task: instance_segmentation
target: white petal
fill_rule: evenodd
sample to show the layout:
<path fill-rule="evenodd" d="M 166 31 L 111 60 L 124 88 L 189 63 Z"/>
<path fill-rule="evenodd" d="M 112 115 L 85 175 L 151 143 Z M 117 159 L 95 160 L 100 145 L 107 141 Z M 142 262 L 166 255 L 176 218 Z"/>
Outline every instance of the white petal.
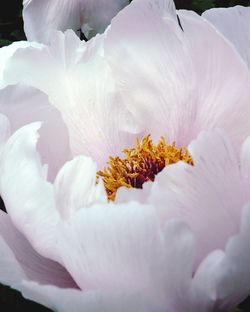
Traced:
<path fill-rule="evenodd" d="M 193 126 L 196 129 L 196 137 L 200 130 L 211 129 L 217 127 L 225 130 L 239 152 L 241 145 L 250 132 L 248 118 L 250 111 L 249 101 L 250 83 L 250 76 L 244 63 L 230 43 L 205 20 L 198 15 L 189 11 L 179 11 L 180 20 L 184 29 L 184 33 L 190 44 L 189 53 L 192 58 L 197 79 L 197 103 L 196 117 Z"/>
<path fill-rule="evenodd" d="M 145 0 L 147 1 L 134 1 L 117 15 L 113 20 L 107 32 L 107 39 L 104 43 L 104 51 L 110 65 L 125 104 L 131 112 L 135 120 L 140 124 L 145 133 L 152 133 L 157 140 L 161 135 L 165 135 L 168 141 L 175 140 L 179 145 L 188 143 L 198 135 L 201 129 L 210 129 L 216 127 L 221 127 L 228 131 L 234 143 L 238 148 L 250 130 L 249 124 L 250 110 L 249 102 L 250 92 L 250 77 L 249 72 L 236 51 L 232 47 L 210 24 L 198 15 L 182 11 L 178 12 L 184 32 L 179 26 L 176 19 L 167 9 L 157 9 L 166 2 L 164 1 Z"/>
<path fill-rule="evenodd" d="M 82 17 L 82 25 L 81 27 L 83 32 L 87 38 L 91 38 L 93 36 L 97 33 L 102 33 L 110 23 L 111 19 L 122 9 L 129 4 L 129 0 L 99 0 L 95 1 L 91 0 L 82 0 L 82 9 L 84 13 Z"/>
<path fill-rule="evenodd" d="M 200 311 L 224 311 L 231 307 L 235 306 L 248 296 L 250 291 L 250 250 L 249 246 L 250 212 L 250 207 L 248 204 L 244 209 L 242 214 L 240 234 L 230 239 L 226 247 L 225 252 L 215 252 L 209 255 L 200 266 L 194 277 L 191 294 L 193 302 L 196 302 L 200 300 Z"/>
<path fill-rule="evenodd" d="M 49 179 L 52 180 L 55 176 L 61 166 L 70 158 L 69 141 L 67 130 L 56 107 L 51 106 L 46 95 L 39 91 L 30 87 L 18 85 L 10 86 L 0 91 L 0 111 L 8 117 L 10 122 L 12 133 L 26 124 L 36 121 L 44 121 L 40 133 L 41 137 L 38 144 L 38 150 L 41 156 L 42 164 L 48 164 L 49 174 Z"/>
<path fill-rule="evenodd" d="M 90 34 L 84 33 L 88 38 L 98 32 L 103 32 L 110 22 L 113 17 L 126 5 L 130 2 L 126 0 L 59 0 L 23 0 L 23 7 L 24 29 L 28 40 L 48 43 L 51 31 L 56 30 L 64 31 L 68 29 L 72 29 L 78 33 L 81 27 L 85 28 L 88 24 L 88 28 L 92 30 Z"/>
<path fill-rule="evenodd" d="M 98 291 L 87 291 L 83 292 L 71 289 L 61 289 L 51 286 L 44 286 L 29 282 L 24 282 L 21 286 L 23 295 L 29 299 L 37 302 L 57 311 L 64 312 L 72 311 L 73 312 L 80 312 L 84 311 L 93 312 L 136 312 L 140 311 L 147 312 L 166 312 L 165 306 L 161 305 L 144 294 L 118 291 L 110 292 L 106 291 L 102 292 Z"/>
<path fill-rule="evenodd" d="M 3 238 L 0 235 L 0 265 L 1 263 L 0 270 L 0 282 L 7 285 L 14 285 L 19 282 L 23 279 L 26 278 L 25 274 L 21 266 L 16 259 L 13 252 L 9 247 Z"/>
<path fill-rule="evenodd" d="M 8 215 L 0 210 L 0 232 L 1 244 L 0 251 L 1 255 L 0 260 L 0 269 L 1 271 L 0 278 L 2 282 L 11 286 L 15 285 L 23 279 L 39 282 L 39 284 L 50 284 L 65 288 L 76 288 L 76 285 L 66 270 L 57 263 L 43 257 L 36 252 L 22 234 L 15 229 Z"/>
<path fill-rule="evenodd" d="M 212 23 L 225 37 L 231 41 L 242 57 L 250 70 L 250 7 L 236 6 L 231 8 L 217 8 L 208 10 L 203 13 L 202 16 Z"/>
<path fill-rule="evenodd" d="M 201 134 L 196 141 L 193 141 L 189 147 L 190 152 L 194 161 L 194 166 L 188 165 L 182 162 L 172 165 L 166 167 L 162 173 L 158 174 L 155 181 L 152 186 L 152 196 L 149 201 L 158 207 L 160 215 L 164 219 L 173 217 L 177 217 L 185 221 L 190 227 L 194 233 L 197 242 L 196 261 L 196 265 L 211 251 L 217 248 L 223 248 L 229 237 L 239 231 L 241 212 L 241 208 L 249 198 L 249 192 L 247 192 L 246 186 L 240 174 L 238 161 L 230 143 L 222 132 L 218 131 L 214 131 Z"/>
<path fill-rule="evenodd" d="M 131 127 L 133 120 L 126 108 L 119 100 L 109 68 L 102 55 L 102 43 L 103 37 L 96 37 L 88 43 L 81 42 L 70 30 L 64 34 L 58 32 L 54 34 L 52 46 L 39 49 L 26 49 L 15 54 L 9 63 L 5 73 L 5 80 L 10 84 L 21 82 L 39 89 L 49 96 L 50 101 L 61 113 L 63 119 L 69 130 L 71 148 L 74 155 L 84 154 L 92 157 L 101 167 L 105 164 L 109 156 L 115 154 L 119 151 L 123 150 L 125 146 L 131 146 L 135 140 L 136 127 Z"/>
<path fill-rule="evenodd" d="M 15 42 L 8 46 L 0 48 L 0 89 L 4 84 L 3 80 L 3 75 L 5 68 L 6 65 L 8 61 L 13 55 L 17 50 L 29 47 L 39 47 L 39 44 L 35 43 L 32 43 L 24 41 L 18 41 L 20 42 Z"/>
<path fill-rule="evenodd" d="M 37 132 L 40 127 L 40 123 L 34 123 L 20 129 L 8 140 L 3 149 L 0 159 L 0 191 L 7 210 L 16 228 L 26 236 L 31 243 L 33 247 L 43 255 L 48 257 L 56 255 L 56 247 L 54 246 L 57 239 L 55 234 L 54 229 L 58 221 L 59 216 L 56 209 L 53 194 L 53 189 L 51 184 L 44 180 L 44 169 L 41 164 L 36 148 L 38 134 Z"/>
<path fill-rule="evenodd" d="M 72 253 L 64 252 L 63 263 L 83 290 L 91 288 L 109 291 L 139 292 L 143 291 L 152 297 L 154 301 L 160 304 L 176 306 L 180 298 L 179 294 L 184 292 L 191 278 L 194 243 L 193 238 L 186 226 L 173 220 L 167 223 L 163 231 L 159 228 L 159 223 L 154 212 L 150 207 L 136 203 L 132 203 L 125 205 L 113 205 L 93 206 L 88 209 L 82 209 L 75 213 L 69 221 L 62 226 L 61 233 L 65 240 L 64 251 L 70 249 Z"/>
<path fill-rule="evenodd" d="M 97 166 L 90 158 L 82 156 L 78 156 L 71 161 L 65 164 L 58 174 L 55 181 L 54 185 L 56 200 L 57 208 L 60 212 L 63 218 L 68 218 L 76 211 L 81 208 L 88 207 L 95 203 L 105 203 L 107 200 L 107 196 L 102 182 L 96 184 L 96 178 Z"/>

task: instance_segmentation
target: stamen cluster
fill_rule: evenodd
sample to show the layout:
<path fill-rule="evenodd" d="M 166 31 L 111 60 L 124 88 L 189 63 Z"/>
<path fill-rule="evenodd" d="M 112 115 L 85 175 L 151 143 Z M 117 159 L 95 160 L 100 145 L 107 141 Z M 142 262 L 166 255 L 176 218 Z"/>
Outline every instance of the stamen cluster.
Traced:
<path fill-rule="evenodd" d="M 177 148 L 175 142 L 173 142 L 168 146 L 164 137 L 161 137 L 156 146 L 154 145 L 150 134 L 143 137 L 141 141 L 137 138 L 136 143 L 136 147 L 122 150 L 126 157 L 122 158 L 118 157 L 110 157 L 108 163 L 109 166 L 104 168 L 104 170 L 97 172 L 97 178 L 102 177 L 103 179 L 107 194 L 109 200 L 114 200 L 116 195 L 117 190 L 121 187 L 134 188 L 142 188 L 143 184 L 148 181 L 154 181 L 156 175 L 163 170 L 165 166 L 176 163 L 179 161 L 183 161 L 189 164 L 193 165 L 193 161 L 186 148 Z"/>

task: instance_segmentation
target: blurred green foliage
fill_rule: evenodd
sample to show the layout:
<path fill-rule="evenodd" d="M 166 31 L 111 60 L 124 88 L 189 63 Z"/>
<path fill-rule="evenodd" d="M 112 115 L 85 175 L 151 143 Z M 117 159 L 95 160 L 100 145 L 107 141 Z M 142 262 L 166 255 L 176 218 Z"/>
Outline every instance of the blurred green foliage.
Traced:
<path fill-rule="evenodd" d="M 8 45 L 15 41 L 22 40 L 26 40 L 23 28 L 22 11 L 22 0 L 10 0 L 6 1 L 2 0 L 0 4 L 0 47 Z M 19 312 L 29 310 L 36 312 L 49 312 L 50 310 L 37 304 L 23 298 L 18 292 L 0 284 L 0 312 Z M 216 7 L 228 7 L 237 5 L 250 6 L 250 0 L 175 0 L 176 8 L 179 9 L 186 9 L 193 10 L 200 14 L 208 9 Z M 227 312 L 250 312 L 250 298 L 248 298 L 238 307 Z"/>

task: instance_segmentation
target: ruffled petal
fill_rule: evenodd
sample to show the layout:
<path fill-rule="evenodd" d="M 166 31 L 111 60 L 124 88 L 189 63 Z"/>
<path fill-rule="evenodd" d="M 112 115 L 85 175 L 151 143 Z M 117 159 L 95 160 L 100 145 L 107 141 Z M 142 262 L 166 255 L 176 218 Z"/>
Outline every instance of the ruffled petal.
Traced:
<path fill-rule="evenodd" d="M 196 141 L 193 141 L 188 148 L 194 161 L 194 166 L 188 165 L 182 162 L 172 165 L 166 167 L 162 173 L 158 174 L 155 181 L 152 185 L 151 194 L 148 203 L 154 204 L 158 209 L 160 215 L 163 220 L 174 217 L 184 220 L 190 227 L 194 233 L 197 242 L 196 253 L 196 266 L 208 253 L 217 248 L 224 248 L 229 237 L 239 231 L 241 213 L 241 209 L 250 197 L 246 184 L 241 175 L 237 158 L 227 137 L 221 131 L 212 131 L 201 134 Z"/>
<path fill-rule="evenodd" d="M 103 184 L 101 181 L 96 185 L 96 178 L 97 166 L 90 158 L 82 156 L 78 156 L 71 161 L 65 164 L 58 174 L 55 181 L 54 186 L 57 208 L 60 211 L 62 218 L 66 219 L 70 217 L 74 212 L 81 208 L 89 207 L 91 205 L 95 203 L 103 203 L 107 202 L 107 196 Z"/>
<path fill-rule="evenodd" d="M 111 20 L 123 7 L 130 2 L 127 0 L 60 0 L 23 0 L 23 7 L 24 29 L 28 40 L 48 43 L 51 31 L 56 30 L 64 31 L 68 29 L 72 29 L 80 35 L 81 26 L 85 34 L 85 36 L 89 38 L 99 32 L 103 32 L 109 24 Z"/>
<path fill-rule="evenodd" d="M 242 57 L 250 70 L 250 7 L 236 6 L 229 8 L 216 8 L 205 11 L 202 15 L 205 18 L 215 26 L 226 38 L 230 40 Z"/>
<path fill-rule="evenodd" d="M 22 49 L 29 47 L 37 47 L 41 46 L 37 43 L 32 43 L 25 41 L 17 41 L 19 42 L 15 42 L 10 45 L 1 48 L 0 51 L 0 88 L 4 85 L 3 78 L 5 67 L 8 61 L 13 55 L 17 50 Z"/>
<path fill-rule="evenodd" d="M 12 133 L 26 124 L 36 121 L 44 121 L 40 133 L 40 139 L 38 145 L 38 150 L 41 156 L 42 164 L 48 164 L 48 179 L 53 180 L 58 171 L 65 162 L 67 160 L 71 158 L 69 146 L 69 141 L 67 129 L 63 122 L 60 114 L 57 109 L 50 104 L 47 96 L 38 90 L 30 87 L 18 85 L 10 86 L 0 91 L 0 111 L 9 118 L 11 130 Z M 2 136 L 4 133 L 2 130 L 1 132 Z"/>
<path fill-rule="evenodd" d="M 169 304 L 173 305 L 178 304 L 179 294 L 184 292 L 191 278 L 194 247 L 194 241 L 192 235 L 185 225 L 174 220 L 168 222 L 162 231 L 159 226 L 159 221 L 153 209 L 147 206 L 133 202 L 125 205 L 113 205 L 93 206 L 88 209 L 82 209 L 75 213 L 70 220 L 62 225 L 61 233 L 65 240 L 65 245 L 61 251 L 64 255 L 63 262 L 82 290 L 96 289 L 114 292 L 118 289 L 122 291 L 140 292 L 142 291 L 152 297 L 154 301 L 165 306 Z M 72 253 L 63 252 L 70 249 Z M 182 260 L 185 259 L 185 266 Z"/>
<path fill-rule="evenodd" d="M 241 221 L 241 226 L 240 233 L 229 240 L 224 251 L 215 251 L 208 256 L 201 264 L 196 273 L 193 280 L 190 293 L 191 305 L 199 306 L 200 311 L 225 311 L 229 308 L 236 306 L 238 304 L 248 296 L 250 291 L 250 267 L 249 263 L 250 259 L 249 237 L 250 233 L 250 208 L 249 204 L 243 210 Z"/>
<path fill-rule="evenodd" d="M 5 145 L 0 156 L 0 190 L 6 209 L 10 216 L 12 221 L 16 228 L 28 238 L 34 248 L 40 252 L 43 256 L 57 259 L 56 246 L 57 239 L 55 231 L 55 227 L 58 221 L 59 217 L 58 213 L 56 209 L 52 185 L 46 181 L 47 170 L 41 164 L 36 148 L 37 139 L 38 135 L 37 131 L 40 127 L 40 123 L 35 123 L 26 126 L 18 130 L 8 141 Z"/>
<path fill-rule="evenodd" d="M 194 124 L 190 126 L 195 128 L 195 136 L 191 139 L 195 139 L 201 130 L 213 129 L 217 127 L 225 130 L 228 134 L 235 148 L 240 152 L 241 145 L 250 132 L 248 118 L 250 111 L 249 101 L 250 91 L 250 77 L 249 72 L 236 51 L 226 39 L 221 35 L 206 21 L 198 15 L 190 11 L 179 11 L 180 20 L 184 29 L 185 36 L 188 40 L 189 44 L 189 55 L 191 56 L 197 80 L 196 85 L 196 119 L 189 119 Z M 189 132 L 188 127 L 185 131 Z"/>
<path fill-rule="evenodd" d="M 133 119 L 124 105 L 120 102 L 116 92 L 113 79 L 110 73 L 109 67 L 102 55 L 102 45 L 103 37 L 99 36 L 87 43 L 80 41 L 71 30 L 64 34 L 57 32 L 54 36 L 50 46 L 37 49 L 26 49 L 19 51 L 11 58 L 4 76 L 6 83 L 13 84 L 20 82 L 36 88 L 47 94 L 52 105 L 56 107 L 62 115 L 64 121 L 68 128 L 70 137 L 70 144 L 73 155 L 83 154 L 91 157 L 98 162 L 99 167 L 102 167 L 106 162 L 109 156 L 123 150 L 125 146 L 131 146 L 135 140 L 135 134 L 139 131 L 133 123 Z"/>
<path fill-rule="evenodd" d="M 141 126 L 145 133 L 151 133 L 156 140 L 164 134 L 168 141 L 176 141 L 178 145 L 187 145 L 202 130 L 220 127 L 227 131 L 238 148 L 249 133 L 249 126 L 250 108 L 249 104 L 250 90 L 250 76 L 247 68 L 229 42 L 221 35 L 206 21 L 197 14 L 184 11 L 178 11 L 182 29 L 178 23 L 176 17 L 165 4 L 167 1 L 138 0 L 133 2 L 119 13 L 112 21 L 111 26 L 107 32 L 107 38 L 104 42 L 104 53 L 110 65 L 125 105 L 127 106 L 134 118 Z"/>
<path fill-rule="evenodd" d="M 0 210 L 0 239 L 1 237 L 0 250 L 1 255 L 0 260 L 1 275 L 0 276 L 1 282 L 13 286 L 19 284 L 21 280 L 27 280 L 34 281 L 40 284 L 49 284 L 64 288 L 76 288 L 76 285 L 67 271 L 57 263 L 43 257 L 36 252 L 22 234 L 15 229 L 8 215 Z"/>

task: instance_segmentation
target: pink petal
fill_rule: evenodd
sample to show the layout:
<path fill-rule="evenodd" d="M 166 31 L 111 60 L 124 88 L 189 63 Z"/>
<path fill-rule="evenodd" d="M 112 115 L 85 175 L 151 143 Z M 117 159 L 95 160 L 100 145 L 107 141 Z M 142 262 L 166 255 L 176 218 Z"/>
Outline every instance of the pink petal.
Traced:
<path fill-rule="evenodd" d="M 148 202 L 156 205 L 163 220 L 174 217 L 178 217 L 187 223 L 193 231 L 197 241 L 196 254 L 196 265 L 210 252 L 218 247 L 223 249 L 229 237 L 236 234 L 239 230 L 242 206 L 249 200 L 250 195 L 247 191 L 246 185 L 241 175 L 237 159 L 230 143 L 224 134 L 218 131 L 202 133 L 197 140 L 192 142 L 189 147 L 190 152 L 194 161 L 194 167 L 181 162 L 166 167 L 163 172 L 157 175 L 156 180 L 152 185 L 151 196 Z"/>
<path fill-rule="evenodd" d="M 179 296 L 178 294 L 184 292 L 192 274 L 193 248 L 193 237 L 187 227 L 179 222 L 173 221 L 168 222 L 164 230 L 160 229 L 154 210 L 147 206 L 136 203 L 131 203 L 124 205 L 113 205 L 93 206 L 88 209 L 82 209 L 73 215 L 69 221 L 62 225 L 61 233 L 65 239 L 65 245 L 61 252 L 71 249 L 71 253 L 64 252 L 63 261 L 66 267 L 83 290 L 94 289 L 109 291 L 114 291 L 118 289 L 125 292 L 129 291 L 134 292 L 142 291 L 152 296 L 153 300 L 161 304 L 177 305 Z M 185 267 L 182 263 L 185 258 Z"/>
<path fill-rule="evenodd" d="M 67 130 L 57 109 L 50 105 L 47 96 L 38 90 L 29 87 L 18 85 L 12 85 L 0 91 L 0 109 L 9 119 L 12 133 L 26 124 L 36 121 L 43 121 L 43 125 L 40 132 L 41 139 L 39 140 L 38 149 L 40 153 L 43 164 L 48 164 L 49 179 L 53 180 L 58 171 L 67 159 L 71 158 L 69 148 L 69 140 Z"/>
<path fill-rule="evenodd" d="M 44 256 L 57 260 L 58 255 L 56 251 L 57 239 L 55 229 L 59 216 L 56 210 L 52 185 L 46 181 L 46 168 L 42 167 L 39 157 L 36 151 L 36 145 L 38 136 L 37 131 L 40 127 L 40 123 L 34 123 L 19 129 L 8 141 L 5 145 L 0 156 L 0 169 L 1 173 L 0 180 L 0 191 L 7 210 L 15 227 L 27 237 L 33 248 Z"/>
<path fill-rule="evenodd" d="M 78 156 L 71 161 L 66 163 L 59 172 L 57 176 L 54 184 L 54 188 L 56 200 L 57 209 L 60 211 L 62 218 L 67 219 L 78 210 L 82 208 L 88 207 L 96 203 L 107 203 L 107 197 L 106 192 L 102 183 L 101 182 L 96 185 L 96 178 L 97 166 L 90 158 L 82 156 Z"/>
<path fill-rule="evenodd" d="M 0 267 L 1 272 L 0 276 L 2 282 L 11 286 L 19 284 L 24 279 L 38 282 L 40 284 L 48 284 L 66 288 L 76 288 L 76 285 L 67 271 L 57 263 L 43 257 L 36 252 L 22 234 L 15 229 L 8 215 L 0 210 L 0 236 L 2 241 L 0 249 L 1 256 L 0 259 L 1 264 Z"/>
<path fill-rule="evenodd" d="M 102 45 L 103 37 L 97 37 L 87 43 L 81 42 L 70 30 L 64 34 L 55 32 L 50 46 L 37 49 L 31 49 L 27 48 L 17 52 L 9 61 L 4 77 L 7 84 L 23 83 L 36 88 L 42 91 L 49 96 L 51 104 L 61 112 L 63 119 L 69 130 L 70 144 L 73 155 L 83 154 L 91 157 L 98 162 L 98 167 L 102 167 L 107 161 L 109 156 L 117 153 L 124 149 L 125 146 L 131 146 L 135 140 L 135 134 L 139 131 L 133 121 L 131 115 L 120 101 L 109 68 L 102 55 Z M 47 78 L 52 76 L 52 80 Z"/>
<path fill-rule="evenodd" d="M 250 70 L 250 7 L 236 6 L 231 8 L 219 8 L 211 9 L 206 11 L 201 15 L 205 18 L 210 22 L 233 44 L 244 60 Z"/>
<path fill-rule="evenodd" d="M 23 10 L 24 28 L 28 40 L 48 43 L 50 37 L 51 31 L 56 30 L 64 31 L 68 29 L 72 29 L 79 33 L 80 28 L 83 27 L 83 30 L 89 30 L 89 32 L 85 32 L 85 34 L 88 38 L 94 35 L 98 32 L 103 32 L 110 22 L 113 17 L 126 5 L 130 2 L 126 0 L 48 0 L 24 0 L 23 4 L 24 8 Z"/>
<path fill-rule="evenodd" d="M 199 301 L 200 311 L 224 311 L 238 304 L 248 296 L 250 291 L 250 270 L 249 261 L 250 257 L 249 238 L 249 232 L 250 226 L 249 222 L 250 218 L 250 209 L 249 204 L 243 210 L 241 221 L 241 229 L 239 234 L 231 238 L 228 242 L 225 251 L 216 251 L 212 253 L 203 261 L 195 275 L 192 283 L 191 300 L 196 306 Z"/>
<path fill-rule="evenodd" d="M 234 144 L 238 149 L 250 131 L 249 123 L 250 111 L 249 101 L 250 95 L 250 77 L 249 72 L 236 51 L 232 47 L 212 26 L 197 14 L 184 11 L 178 12 L 183 31 L 180 27 L 175 16 L 166 1 L 134 1 L 117 15 L 113 20 L 107 32 L 107 38 L 104 42 L 104 51 L 121 94 L 124 103 L 131 113 L 135 121 L 139 123 L 144 133 L 152 133 L 156 140 L 163 134 L 169 141 L 174 140 L 179 144 L 187 145 L 202 130 L 220 127 L 228 132 Z"/>
<path fill-rule="evenodd" d="M 152 298 L 140 293 L 126 292 L 117 290 L 116 292 L 100 291 L 95 291 L 83 292 L 72 289 L 60 289 L 56 287 L 40 285 L 36 283 L 24 282 L 22 285 L 22 289 L 23 295 L 29 299 L 40 303 L 54 310 L 62 312 L 67 312 L 73 309 L 74 312 L 82 312 L 83 310 L 90 312 L 136 312 L 140 311 L 147 312 L 165 312 L 165 307 L 156 302 Z"/>

